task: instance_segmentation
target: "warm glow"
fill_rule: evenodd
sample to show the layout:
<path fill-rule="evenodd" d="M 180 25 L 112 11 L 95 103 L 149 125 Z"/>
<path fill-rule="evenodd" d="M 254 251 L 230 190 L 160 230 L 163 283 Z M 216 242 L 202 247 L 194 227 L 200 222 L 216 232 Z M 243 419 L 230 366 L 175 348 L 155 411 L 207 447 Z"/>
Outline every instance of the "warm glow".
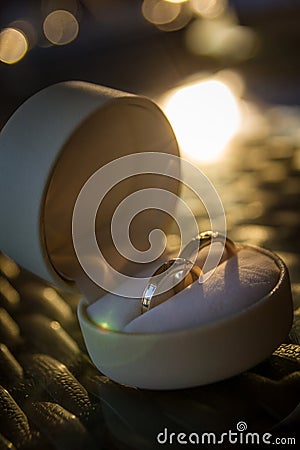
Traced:
<path fill-rule="evenodd" d="M 256 52 L 258 44 L 258 39 L 256 33 L 249 27 L 237 25 L 235 16 L 228 14 L 216 19 L 203 19 L 195 20 L 187 30 L 186 37 L 186 45 L 191 52 L 202 55 L 209 55 L 217 58 L 222 57 L 229 57 L 234 60 L 246 60 L 252 58 Z"/>
<path fill-rule="evenodd" d="M 169 32 L 176 31 L 177 31 L 183 28 L 190 22 L 191 18 L 192 17 L 188 14 L 180 14 L 173 22 L 166 24 L 160 25 L 156 25 L 157 28 L 163 31 Z"/>
<path fill-rule="evenodd" d="M 190 0 L 164 0 L 165 2 L 170 3 L 176 4 L 185 3 Z"/>
<path fill-rule="evenodd" d="M 44 33 L 46 37 L 52 44 L 59 45 L 65 45 L 75 40 L 78 34 L 79 30 L 79 25 L 77 20 L 73 14 L 68 11 L 64 10 L 57 10 L 50 13 L 46 18 L 44 22 L 43 27 Z"/>
<path fill-rule="evenodd" d="M 225 0 L 190 0 L 190 2 L 191 6 L 195 13 L 199 14 L 201 16 L 206 18 L 211 19 L 215 18 L 223 14 L 227 6 L 227 1 Z"/>
<path fill-rule="evenodd" d="M 161 25 L 170 23 L 174 21 L 181 12 L 181 7 L 180 3 L 168 2 L 164 0 L 144 0 L 142 7 L 142 13 L 146 20 L 155 25 Z"/>
<path fill-rule="evenodd" d="M 221 81 L 213 80 L 208 80 L 184 86 L 177 89 L 170 94 L 165 105 L 165 112 L 170 121 L 181 148 L 182 153 L 190 159 L 197 161 L 206 162 L 212 161 L 217 159 L 233 136 L 238 130 L 240 122 L 240 111 L 236 99 L 227 85 Z"/>
<path fill-rule="evenodd" d="M 1 62 L 8 64 L 12 64 L 16 63 L 22 59 L 25 55 L 28 49 L 28 43 L 25 34 L 18 30 L 14 28 L 5 28 L 0 34 L 0 58 Z"/>
<path fill-rule="evenodd" d="M 36 27 L 32 24 L 30 20 L 26 19 L 18 19 L 10 23 L 10 27 L 19 31 L 26 37 L 27 44 L 28 46 L 28 50 L 32 49 L 37 43 L 39 38 L 38 35 L 38 31 Z"/>
<path fill-rule="evenodd" d="M 245 84 L 244 80 L 240 74 L 236 71 L 228 69 L 224 69 L 224 70 L 218 72 L 217 77 L 218 81 L 220 81 L 230 88 L 235 97 L 241 98 L 243 96 L 245 89 Z"/>

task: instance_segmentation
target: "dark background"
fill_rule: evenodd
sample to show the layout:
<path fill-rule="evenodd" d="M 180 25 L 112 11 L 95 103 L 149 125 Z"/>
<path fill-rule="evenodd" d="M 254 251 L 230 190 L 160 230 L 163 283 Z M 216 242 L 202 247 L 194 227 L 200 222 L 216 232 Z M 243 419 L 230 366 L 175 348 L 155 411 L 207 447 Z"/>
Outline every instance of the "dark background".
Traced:
<path fill-rule="evenodd" d="M 194 17 L 184 29 L 171 32 L 162 31 L 146 21 L 141 12 L 142 1 L 134 0 L 78 0 L 75 15 L 79 23 L 79 35 L 75 41 L 67 45 L 60 46 L 50 45 L 43 34 L 42 24 L 48 12 L 55 9 L 68 9 L 75 2 L 64 0 L 59 1 L 19 0 L 0 1 L 0 29 L 10 26 L 14 21 L 25 19 L 32 24 L 35 35 L 31 43 L 32 47 L 22 60 L 12 65 L 0 64 L 0 94 L 1 98 L 0 121 L 1 127 L 21 102 L 40 89 L 58 81 L 73 79 L 85 80 L 124 90 L 155 96 L 174 86 L 187 76 L 202 71 L 214 72 L 223 68 L 233 68 L 239 71 L 246 81 L 247 95 L 267 102 L 296 104 L 300 104 L 300 60 L 299 56 L 300 40 L 300 0 L 231 0 L 230 6 L 234 8 L 240 24 L 249 26 L 257 33 L 259 44 L 254 56 L 244 61 L 237 61 L 225 55 L 216 57 L 193 54 L 187 47 L 185 41 L 185 32 L 195 19 Z"/>

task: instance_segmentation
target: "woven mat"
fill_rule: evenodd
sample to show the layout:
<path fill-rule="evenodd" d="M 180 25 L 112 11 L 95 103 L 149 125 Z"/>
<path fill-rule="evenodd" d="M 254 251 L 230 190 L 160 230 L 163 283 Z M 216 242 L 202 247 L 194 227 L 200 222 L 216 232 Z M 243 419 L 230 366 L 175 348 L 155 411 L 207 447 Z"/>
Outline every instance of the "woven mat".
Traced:
<path fill-rule="evenodd" d="M 159 392 L 138 390 L 119 385 L 111 381 L 95 369 L 86 353 L 76 316 L 77 298 L 60 292 L 22 271 L 11 261 L 0 254 L 1 275 L 0 280 L 0 388 L 1 392 L 0 399 L 0 449 L 45 449 L 150 449 L 158 447 L 155 436 L 165 428 L 173 432 L 199 433 L 213 431 L 217 433 L 235 428 L 238 421 L 244 421 L 249 429 L 260 433 L 267 430 L 278 435 L 294 436 L 300 421 L 299 403 L 300 393 L 300 337 L 299 329 L 300 309 L 296 309 L 294 326 L 288 341 L 280 346 L 271 357 L 250 371 L 228 380 L 207 386 L 185 390 Z M 295 292 L 295 299 L 299 302 L 299 292 Z"/>

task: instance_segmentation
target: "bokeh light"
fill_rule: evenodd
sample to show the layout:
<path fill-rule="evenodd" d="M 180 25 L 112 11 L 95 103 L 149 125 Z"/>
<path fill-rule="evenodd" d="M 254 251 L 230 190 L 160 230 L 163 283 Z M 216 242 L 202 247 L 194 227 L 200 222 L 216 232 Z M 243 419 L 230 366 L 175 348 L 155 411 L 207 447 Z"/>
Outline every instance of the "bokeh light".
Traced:
<path fill-rule="evenodd" d="M 201 16 L 205 18 L 211 19 L 216 18 L 223 14 L 227 7 L 227 0 L 190 0 L 190 4 L 192 9 L 196 14 Z"/>
<path fill-rule="evenodd" d="M 173 128 L 181 149 L 182 154 L 193 161 L 202 162 L 211 162 L 216 160 L 221 154 L 230 140 L 235 134 L 239 128 L 241 117 L 240 109 L 237 101 L 229 87 L 225 83 L 215 79 L 210 79 L 183 86 L 170 93 L 166 98 L 163 108 Z"/>
<path fill-rule="evenodd" d="M 142 13 L 145 19 L 149 22 L 155 25 L 161 25 L 170 23 L 174 21 L 179 15 L 181 11 L 181 3 L 176 3 L 168 2 L 164 0 L 144 0 L 142 6 Z"/>
<path fill-rule="evenodd" d="M 238 25 L 235 17 L 231 14 L 227 14 L 215 20 L 204 19 L 196 20 L 188 27 L 186 35 L 186 43 L 189 50 L 196 54 L 203 55 L 207 55 L 215 57 L 229 57 L 234 60 L 247 60 L 254 56 L 258 47 L 258 40 L 255 32 L 249 27 Z"/>
<path fill-rule="evenodd" d="M 236 98 L 240 98 L 243 96 L 245 89 L 245 82 L 240 73 L 235 70 L 227 69 L 223 69 L 217 73 L 217 79 L 227 85 Z"/>
<path fill-rule="evenodd" d="M 251 28 L 244 26 L 236 25 L 223 30 L 222 36 L 222 42 L 219 46 L 217 51 L 219 54 L 230 55 L 232 59 L 241 60 L 246 60 L 252 58 L 256 53 L 258 45 L 258 41 L 255 32 Z"/>
<path fill-rule="evenodd" d="M 36 28 L 30 20 L 22 18 L 14 21 L 9 24 L 9 27 L 15 29 L 19 31 L 26 37 L 28 48 L 28 50 L 32 49 L 37 44 L 38 40 L 38 33 Z"/>
<path fill-rule="evenodd" d="M 78 34 L 79 30 L 79 26 L 78 22 L 76 18 L 71 12 L 64 10 L 57 10 L 50 13 L 46 18 L 44 22 L 43 27 L 44 33 L 46 37 L 52 44 L 57 45 L 65 45 L 70 43 L 75 40 Z"/>
<path fill-rule="evenodd" d="M 172 3 L 177 4 L 175 3 L 179 4 L 182 3 L 186 3 L 190 1 L 191 0 L 163 0 L 168 3 Z"/>
<path fill-rule="evenodd" d="M 191 20 L 193 16 L 193 15 L 188 3 L 182 3 L 180 12 L 174 20 L 168 23 L 164 24 L 156 24 L 157 28 L 163 31 L 169 32 L 176 31 L 185 27 Z"/>
<path fill-rule="evenodd" d="M 1 62 L 8 64 L 14 64 L 21 60 L 25 55 L 28 50 L 28 42 L 27 38 L 24 33 L 17 29 L 9 27 L 1 31 L 0 36 L 0 58 Z"/>

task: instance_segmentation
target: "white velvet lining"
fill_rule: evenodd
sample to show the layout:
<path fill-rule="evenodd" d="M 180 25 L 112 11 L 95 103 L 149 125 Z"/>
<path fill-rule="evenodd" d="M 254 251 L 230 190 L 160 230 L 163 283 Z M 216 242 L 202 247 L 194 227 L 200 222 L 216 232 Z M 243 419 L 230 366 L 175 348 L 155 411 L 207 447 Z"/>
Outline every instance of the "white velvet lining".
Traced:
<path fill-rule="evenodd" d="M 218 266 L 209 279 L 202 285 L 197 281 L 165 302 L 141 315 L 141 299 L 130 299 L 108 294 L 87 308 L 87 312 L 91 319 L 97 324 L 112 330 L 130 333 L 151 333 L 164 332 L 192 328 L 228 317 L 241 311 L 258 301 L 273 289 L 279 277 L 279 269 L 274 260 L 258 249 L 249 247 L 239 249 L 238 253 Z"/>

